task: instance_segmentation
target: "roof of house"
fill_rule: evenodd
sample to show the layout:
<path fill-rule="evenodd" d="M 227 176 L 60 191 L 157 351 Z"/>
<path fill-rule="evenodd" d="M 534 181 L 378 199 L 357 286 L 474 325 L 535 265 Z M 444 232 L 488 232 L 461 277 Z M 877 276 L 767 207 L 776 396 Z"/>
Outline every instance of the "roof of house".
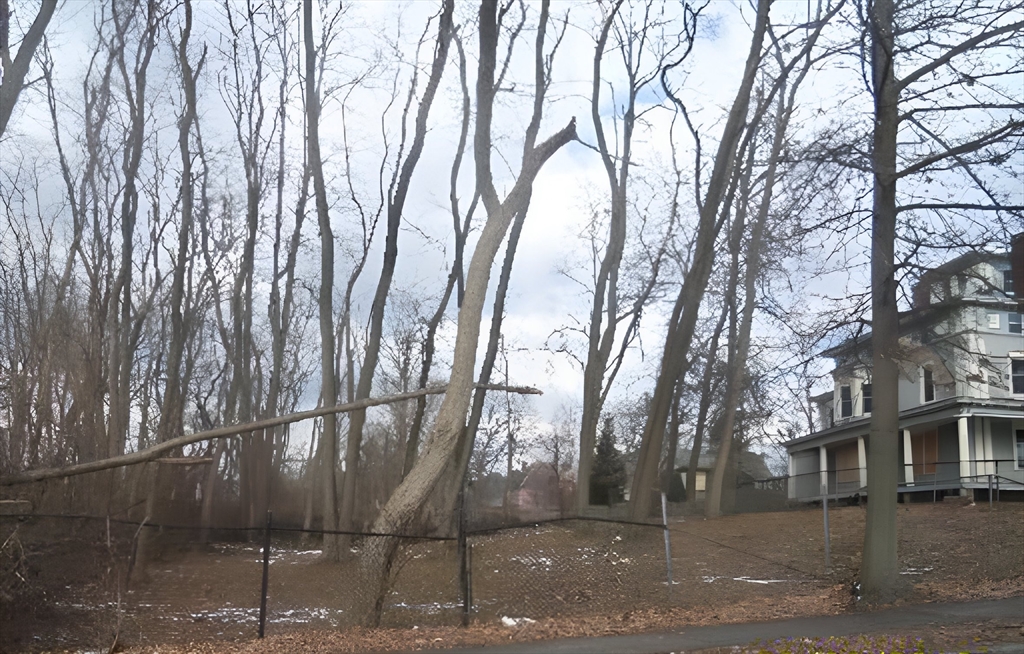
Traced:
<path fill-rule="evenodd" d="M 741 472 L 757 479 L 764 479 L 772 476 L 762 454 L 743 450 L 740 454 L 739 468 Z M 716 457 L 706 453 L 700 453 L 696 470 L 707 472 L 714 468 Z M 675 468 L 677 472 L 688 472 L 691 449 L 680 449 L 677 455 L 677 461 L 681 459 L 685 462 Z"/>
<path fill-rule="evenodd" d="M 926 327 L 946 318 L 966 306 L 985 306 L 1004 305 L 1011 310 L 1015 307 L 1019 307 L 1024 298 L 1009 298 L 996 295 L 982 299 L 957 297 L 946 301 L 916 305 L 899 314 L 899 328 L 901 337 L 917 333 Z M 935 281 L 954 275 L 982 263 L 1009 260 L 1009 254 L 1005 252 L 985 252 L 971 251 L 924 272 L 915 286 L 913 294 L 918 295 L 918 288 L 929 285 Z M 821 354 L 828 357 L 837 358 L 870 348 L 871 342 L 871 331 L 866 331 L 846 339 L 838 344 L 825 350 Z"/>
<path fill-rule="evenodd" d="M 708 453 L 700 453 L 696 469 L 699 470 L 708 471 L 714 468 L 715 462 L 715 457 Z M 683 448 L 679 450 L 676 457 L 676 461 L 683 461 L 683 464 L 676 467 L 676 471 L 682 472 L 688 471 L 692 450 Z"/>

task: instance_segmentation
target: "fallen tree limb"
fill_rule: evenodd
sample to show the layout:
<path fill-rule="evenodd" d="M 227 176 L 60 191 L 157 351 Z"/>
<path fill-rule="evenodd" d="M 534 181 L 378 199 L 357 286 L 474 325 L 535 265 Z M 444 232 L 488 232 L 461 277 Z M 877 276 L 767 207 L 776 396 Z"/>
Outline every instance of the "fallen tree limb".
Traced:
<path fill-rule="evenodd" d="M 443 394 L 447 389 L 447 385 L 433 387 L 377 398 L 369 398 L 348 403 L 298 412 L 252 422 L 223 427 L 173 438 L 143 450 L 100 460 L 58 468 L 42 468 L 0 477 L 0 486 L 9 486 L 35 482 L 56 478 L 62 478 L 148 462 L 176 448 L 203 441 L 236 436 L 303 420 L 404 401 L 427 395 Z M 531 387 L 487 385 L 480 387 L 490 390 L 509 392 L 519 394 L 543 394 L 540 390 Z"/>

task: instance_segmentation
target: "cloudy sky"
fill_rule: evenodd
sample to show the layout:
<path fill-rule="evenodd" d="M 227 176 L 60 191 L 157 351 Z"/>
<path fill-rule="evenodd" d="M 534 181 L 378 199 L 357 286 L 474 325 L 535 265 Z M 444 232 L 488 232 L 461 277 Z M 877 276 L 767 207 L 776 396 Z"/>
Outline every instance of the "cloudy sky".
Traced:
<path fill-rule="evenodd" d="M 513 383 L 536 385 L 546 393 L 532 402 L 542 421 L 551 420 L 561 406 L 580 401 L 582 372 L 570 356 L 552 351 L 562 344 L 582 355 L 586 345 L 580 336 L 563 341 L 551 335 L 584 322 L 590 302 L 586 285 L 591 263 L 585 229 L 595 207 L 600 208 L 607 195 L 607 181 L 599 156 L 585 145 L 595 142 L 590 110 L 594 40 L 604 6 L 592 3 L 554 2 L 549 36 L 564 29 L 564 36 L 554 60 L 553 78 L 541 133 L 543 139 L 575 116 L 581 143 L 570 143 L 550 160 L 537 181 L 515 263 L 504 328 L 509 348 L 509 376 Z M 417 56 L 422 76 L 432 54 L 433 25 L 427 32 L 426 46 L 416 49 L 429 18 L 437 13 L 437 2 L 349 2 L 333 43 L 325 84 L 336 89 L 323 106 L 322 135 L 335 233 L 341 249 L 337 258 L 337 304 L 354 261 L 343 253 L 359 243 L 358 221 L 344 181 L 343 110 L 355 191 L 362 205 L 374 210 L 379 202 L 379 173 L 386 146 L 385 176 L 390 179 L 405 97 Z M 394 287 L 402 295 L 420 300 L 423 315 L 431 314 L 442 291 L 453 251 L 448 183 L 461 117 L 461 98 L 454 47 L 431 116 L 426 144 L 407 202 Z M 713 0 L 703 9 L 692 54 L 673 78 L 704 140 L 705 153 L 712 150 L 737 87 L 750 40 L 753 11 L 747 3 Z M 228 24 L 223 4 L 210 1 L 196 2 L 196 27 L 192 39 L 194 57 L 205 44 L 210 57 L 200 84 L 199 110 L 208 149 L 223 152 L 214 185 L 241 198 L 245 192 L 222 88 L 229 74 Z M 640 106 L 647 111 L 634 139 L 635 199 L 649 200 L 652 226 L 664 221 L 673 142 L 682 166 L 692 169 L 693 141 L 679 124 L 671 131 L 672 114 L 656 83 L 640 95 Z M 96 38 L 95 23 L 102 4 L 69 0 L 60 6 L 48 33 L 61 101 L 59 110 L 70 134 L 79 120 L 80 87 Z M 527 20 L 496 109 L 494 167 L 500 193 L 510 186 L 519 160 L 532 90 L 532 52 L 537 6 L 529 3 Z M 839 59 L 816 68 L 802 87 L 797 124 L 805 136 L 841 112 L 852 123 L 863 123 L 873 110 L 858 68 L 848 60 Z M 55 193 L 46 210 L 59 213 L 61 187 L 52 163 L 54 152 L 44 94 L 38 86 L 23 95 L 6 142 L 26 143 L 37 153 L 45 187 Z M 173 153 L 176 113 L 181 102 L 171 38 L 165 35 L 148 77 L 155 118 L 152 128 L 165 151 Z M 614 394 L 635 394 L 650 386 L 662 345 L 666 307 L 662 303 L 645 314 L 638 346 L 631 349 Z M 793 290 L 812 309 L 820 295 L 838 296 L 864 287 L 864 267 L 845 266 Z M 601 112 L 610 133 L 624 84 L 623 71 L 612 52 L 605 60 Z M 357 313 L 365 321 L 382 257 L 382 226 L 356 291 Z M 475 78 L 475 7 L 461 2 L 455 10 L 467 50 L 470 92 Z M 301 96 L 297 85 L 291 93 L 288 130 L 294 177 L 301 162 Z M 774 2 L 772 17 L 778 25 L 800 21 L 809 9 L 806 0 Z M 653 3 L 667 35 L 679 30 L 681 15 L 679 2 Z M 316 284 L 316 230 L 310 216 L 302 274 Z M 472 151 L 463 162 L 460 193 L 463 211 L 472 195 Z M 15 2 L 14 33 L 20 36 L 34 11 L 34 2 Z M 454 338 L 454 323 L 450 319 L 441 333 L 439 376 Z M 866 240 L 861 236 L 846 253 L 857 265 L 865 262 Z M 685 224 L 693 219 L 692 194 L 687 191 L 682 216 Z M 271 71 L 265 86 L 268 97 L 276 93 L 277 75 Z M 269 245 L 261 239 L 262 265 L 268 265 Z M 309 389 L 307 405 L 315 404 L 318 389 Z M 173 200 L 174 180 L 169 180 L 166 196 Z M 496 284 L 500 252 L 490 287 Z"/>

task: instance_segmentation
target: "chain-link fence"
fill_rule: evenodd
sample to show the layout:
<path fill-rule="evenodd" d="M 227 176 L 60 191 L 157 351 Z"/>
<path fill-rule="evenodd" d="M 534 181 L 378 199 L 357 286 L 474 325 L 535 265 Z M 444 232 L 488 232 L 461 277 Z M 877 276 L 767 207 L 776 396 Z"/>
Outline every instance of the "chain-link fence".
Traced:
<path fill-rule="evenodd" d="M 521 625 L 533 620 L 619 616 L 645 609 L 691 610 L 712 605 L 717 615 L 743 603 L 842 602 L 851 596 L 841 588 L 855 579 L 863 536 L 863 510 L 854 506 L 856 494 L 838 497 L 830 485 L 828 520 L 822 502 L 789 497 L 803 477 L 736 482 L 731 512 L 745 515 L 705 522 L 687 512 L 685 501 L 668 504 L 668 531 L 659 518 L 648 524 L 628 521 L 625 504 L 592 508 L 587 516 L 573 516 L 566 505 L 529 496 L 514 502 L 468 500 L 459 529 L 441 537 L 425 533 L 388 534 L 397 544 L 382 597 L 361 569 L 367 549 L 381 534 L 328 532 L 303 523 L 303 516 L 274 497 L 272 520 L 246 524 L 239 506 L 227 504 L 212 513 L 204 530 L 200 498 L 175 485 L 159 511 L 146 511 L 143 485 L 127 470 L 114 485 L 106 473 L 21 487 L 0 503 L 0 620 L 4 627 L 4 649 L 110 647 L 110 643 L 149 644 L 213 640 L 248 640 L 258 635 L 262 618 L 267 635 L 310 629 L 336 630 L 366 624 L 372 612 L 384 627 L 423 627 L 472 623 Z M 1013 511 L 996 507 L 970 522 L 971 511 L 939 516 L 943 502 L 920 504 L 923 514 L 900 512 L 901 519 L 915 519 L 900 543 L 910 579 L 935 580 L 933 588 L 959 585 L 960 562 L 943 563 L 933 544 L 946 541 L 951 519 L 965 521 L 957 539 L 991 579 L 1011 579 L 1024 562 L 1006 555 L 1006 545 L 1020 530 Z M 901 491 L 932 494 L 921 471 L 914 487 L 901 484 Z M 842 472 L 859 478 L 860 470 L 829 471 L 829 483 Z M 337 558 L 325 556 L 325 540 L 336 545 Z M 979 492 L 987 492 L 989 478 L 975 477 Z M 666 552 L 666 533 L 670 534 L 676 551 Z M 803 476 L 817 484 L 822 476 L 817 472 Z"/>
<path fill-rule="evenodd" d="M 343 629 L 374 622 L 386 628 L 456 625 L 477 621 L 537 620 L 548 617 L 610 614 L 664 603 L 668 595 L 664 526 L 598 517 L 562 519 L 557 511 L 495 512 L 468 507 L 457 534 L 450 536 L 333 532 L 303 527 L 287 516 L 277 519 L 271 514 L 260 528 L 216 523 L 202 528 L 195 507 L 159 511 L 165 521 L 148 520 L 140 503 L 104 514 L 85 512 L 88 503 L 74 504 L 60 484 L 21 494 L 34 500 L 5 501 L 0 517 L 0 573 L 2 579 L 0 611 L 8 647 L 88 647 L 100 643 L 154 644 L 192 640 L 239 640 L 300 629 Z M 366 577 L 364 550 L 381 537 L 397 540 L 383 597 Z M 83 510 L 75 514 L 52 510 L 64 502 Z M 336 557 L 324 556 L 327 538 L 338 553 Z M 527 520 L 534 513 L 544 519 Z"/>

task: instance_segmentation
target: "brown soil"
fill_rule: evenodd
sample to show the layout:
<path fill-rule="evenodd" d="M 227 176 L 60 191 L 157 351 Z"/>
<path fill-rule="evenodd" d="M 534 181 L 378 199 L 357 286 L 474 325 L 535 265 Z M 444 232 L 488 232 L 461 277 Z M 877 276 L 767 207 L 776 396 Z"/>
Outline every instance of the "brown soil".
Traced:
<path fill-rule="evenodd" d="M 547 638 L 635 633 L 691 625 L 753 621 L 858 610 L 851 592 L 863 536 L 864 509 L 856 506 L 830 509 L 832 566 L 826 573 L 821 509 L 742 515 L 708 521 L 695 517 L 672 523 L 673 587 L 665 584 L 664 547 L 661 530 L 576 522 L 501 532 L 473 538 L 473 624 L 467 629 L 457 627 L 461 613 L 456 582 L 457 569 L 454 543 L 412 543 L 402 550 L 402 568 L 384 614 L 385 629 L 347 628 L 360 619 L 361 586 L 353 563 L 324 564 L 313 547 L 275 539 L 270 574 L 267 639 L 255 642 L 262 556 L 256 543 L 222 543 L 205 550 L 186 547 L 169 552 L 150 569 L 151 581 L 126 589 L 124 576 L 131 534 L 112 537 L 109 550 L 103 530 L 85 526 L 44 532 L 25 522 L 18 529 L 26 555 L 26 583 L 0 602 L 1 650 L 109 648 L 116 631 L 119 643 L 136 651 L 324 651 L 348 652 L 430 648 Z M 957 600 L 1024 595 L 1024 504 L 972 505 L 950 500 L 936 504 L 908 504 L 899 506 L 900 551 L 906 602 Z M 5 540 L 15 524 L 0 522 L 0 541 Z M 516 627 L 504 626 L 501 617 L 516 618 Z"/>

